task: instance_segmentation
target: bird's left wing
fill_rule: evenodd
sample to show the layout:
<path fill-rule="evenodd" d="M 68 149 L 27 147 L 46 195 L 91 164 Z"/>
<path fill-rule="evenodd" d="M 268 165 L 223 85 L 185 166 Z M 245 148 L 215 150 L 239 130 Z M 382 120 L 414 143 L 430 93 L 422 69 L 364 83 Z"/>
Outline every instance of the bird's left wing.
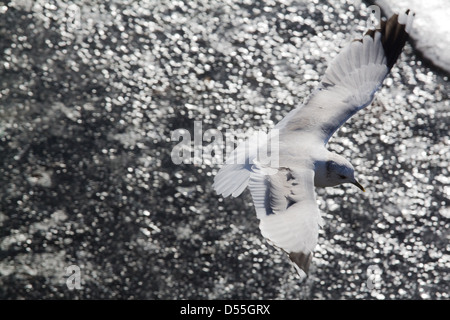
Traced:
<path fill-rule="evenodd" d="M 280 168 L 276 174 L 270 175 L 265 175 L 256 171 L 250 175 L 249 188 L 253 198 L 257 216 L 260 220 L 260 229 L 262 234 L 270 243 L 286 252 L 294 263 L 299 274 L 307 273 L 314 249 L 317 243 L 321 217 L 317 205 L 314 188 L 314 172 L 312 168 L 302 167 L 300 168 Z"/>
<path fill-rule="evenodd" d="M 280 131 L 280 138 L 284 136 L 295 135 L 299 133 L 311 133 L 319 137 L 326 144 L 336 130 L 358 111 L 370 104 L 376 92 L 399 56 L 408 36 L 414 15 L 408 11 L 399 15 L 393 15 L 388 21 L 382 21 L 380 29 L 368 31 L 361 40 L 356 40 L 351 43 L 338 54 L 328 67 L 319 87 L 310 97 L 306 104 L 292 111 L 276 126 Z"/>

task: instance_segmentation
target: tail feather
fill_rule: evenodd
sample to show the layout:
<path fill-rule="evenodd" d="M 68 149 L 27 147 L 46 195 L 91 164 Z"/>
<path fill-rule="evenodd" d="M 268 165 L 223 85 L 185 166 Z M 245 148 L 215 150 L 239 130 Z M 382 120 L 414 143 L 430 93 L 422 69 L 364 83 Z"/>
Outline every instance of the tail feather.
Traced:
<path fill-rule="evenodd" d="M 268 140 L 268 135 L 262 131 L 257 131 L 246 140 L 239 144 L 227 159 L 225 164 L 219 171 L 215 177 L 213 187 L 217 193 L 225 197 L 231 196 L 235 197 L 239 196 L 245 189 L 248 185 L 250 178 L 250 174 L 252 173 L 253 161 L 257 158 L 258 148 L 260 147 L 264 147 Z"/>
<path fill-rule="evenodd" d="M 218 173 L 215 177 L 213 187 L 217 193 L 225 197 L 232 195 L 234 197 L 238 196 L 244 191 L 248 184 L 250 176 L 251 170 L 251 165 L 247 164 L 226 164 Z"/>

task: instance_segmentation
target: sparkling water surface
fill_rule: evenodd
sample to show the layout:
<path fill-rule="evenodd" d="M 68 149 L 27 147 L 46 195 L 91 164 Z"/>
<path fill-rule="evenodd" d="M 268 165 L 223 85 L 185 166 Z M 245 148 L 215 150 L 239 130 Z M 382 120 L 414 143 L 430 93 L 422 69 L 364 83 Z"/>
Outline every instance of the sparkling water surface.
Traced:
<path fill-rule="evenodd" d="M 329 61 L 353 38 L 362 34 L 366 27 L 368 4 L 350 0 L 310 1 L 75 1 L 12 1 L 0 6 L 0 299 L 47 298 L 194 299 L 449 299 L 450 222 L 449 134 L 450 112 L 448 75 L 422 60 L 409 42 L 371 106 L 356 115 L 330 139 L 329 149 L 347 157 L 355 167 L 358 180 L 366 187 L 366 194 L 351 185 L 316 190 L 325 222 L 308 279 L 300 282 L 286 255 L 269 245 L 261 236 L 249 191 L 236 199 L 219 197 L 212 189 L 213 178 L 220 166 L 206 159 L 199 164 L 173 164 L 170 153 L 177 142 L 171 140 L 172 131 L 182 128 L 193 134 L 194 121 L 202 121 L 203 129 L 237 132 L 243 137 L 248 130 L 266 130 L 274 126 L 286 113 L 303 102 L 318 83 Z M 72 264 L 80 267 L 81 289 L 70 290 L 66 284 L 66 268 Z"/>

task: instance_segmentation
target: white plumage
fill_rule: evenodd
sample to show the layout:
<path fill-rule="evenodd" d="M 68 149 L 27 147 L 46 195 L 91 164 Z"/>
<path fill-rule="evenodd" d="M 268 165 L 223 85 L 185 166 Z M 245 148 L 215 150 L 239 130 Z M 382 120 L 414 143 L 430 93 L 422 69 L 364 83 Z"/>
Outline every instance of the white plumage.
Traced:
<path fill-rule="evenodd" d="M 380 29 L 368 31 L 363 38 L 352 42 L 338 54 L 328 67 L 319 86 L 310 96 L 305 104 L 293 110 L 274 127 L 279 131 L 279 166 L 268 168 L 258 162 L 258 150 L 261 146 L 254 136 L 237 148 L 216 176 L 213 186 L 218 193 L 224 196 L 238 196 L 248 187 L 251 193 L 262 233 L 272 244 L 288 253 L 299 273 L 307 272 L 318 237 L 319 228 L 322 222 L 315 198 L 314 186 L 326 187 L 346 183 L 351 183 L 364 190 L 354 177 L 354 167 L 342 156 L 329 152 L 326 148 L 327 142 L 336 130 L 358 111 L 370 104 L 376 92 L 397 59 L 407 39 L 414 15 L 408 11 L 399 15 L 394 15 L 387 21 L 383 21 Z"/>

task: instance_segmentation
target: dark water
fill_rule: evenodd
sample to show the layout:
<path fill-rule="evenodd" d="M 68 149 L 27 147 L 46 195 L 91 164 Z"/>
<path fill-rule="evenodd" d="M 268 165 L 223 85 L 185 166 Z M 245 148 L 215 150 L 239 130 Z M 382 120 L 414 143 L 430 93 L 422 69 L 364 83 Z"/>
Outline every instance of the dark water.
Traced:
<path fill-rule="evenodd" d="M 205 299 L 375 299 L 449 299 L 449 245 L 450 191 L 449 162 L 450 144 L 448 128 L 450 123 L 449 85 L 447 76 L 422 63 L 410 43 L 371 106 L 354 117 L 330 142 L 330 149 L 350 158 L 367 193 L 348 186 L 316 190 L 325 221 L 309 279 L 300 284 L 286 256 L 267 244 L 261 236 L 249 192 L 236 199 L 222 199 L 211 190 L 212 178 L 220 167 L 205 160 L 200 164 L 173 165 L 170 152 L 177 142 L 171 141 L 172 130 L 183 128 L 193 133 L 194 121 L 202 121 L 203 129 L 234 130 L 265 129 L 272 126 L 291 109 L 301 104 L 323 75 L 328 62 L 350 38 L 362 33 L 366 24 L 365 3 L 355 8 L 350 1 L 221 1 L 66 1 L 14 1 L 0 7 L 0 299 L 36 298 Z M 66 284 L 66 268 L 72 264 L 80 268 L 81 289 L 70 290 Z"/>

